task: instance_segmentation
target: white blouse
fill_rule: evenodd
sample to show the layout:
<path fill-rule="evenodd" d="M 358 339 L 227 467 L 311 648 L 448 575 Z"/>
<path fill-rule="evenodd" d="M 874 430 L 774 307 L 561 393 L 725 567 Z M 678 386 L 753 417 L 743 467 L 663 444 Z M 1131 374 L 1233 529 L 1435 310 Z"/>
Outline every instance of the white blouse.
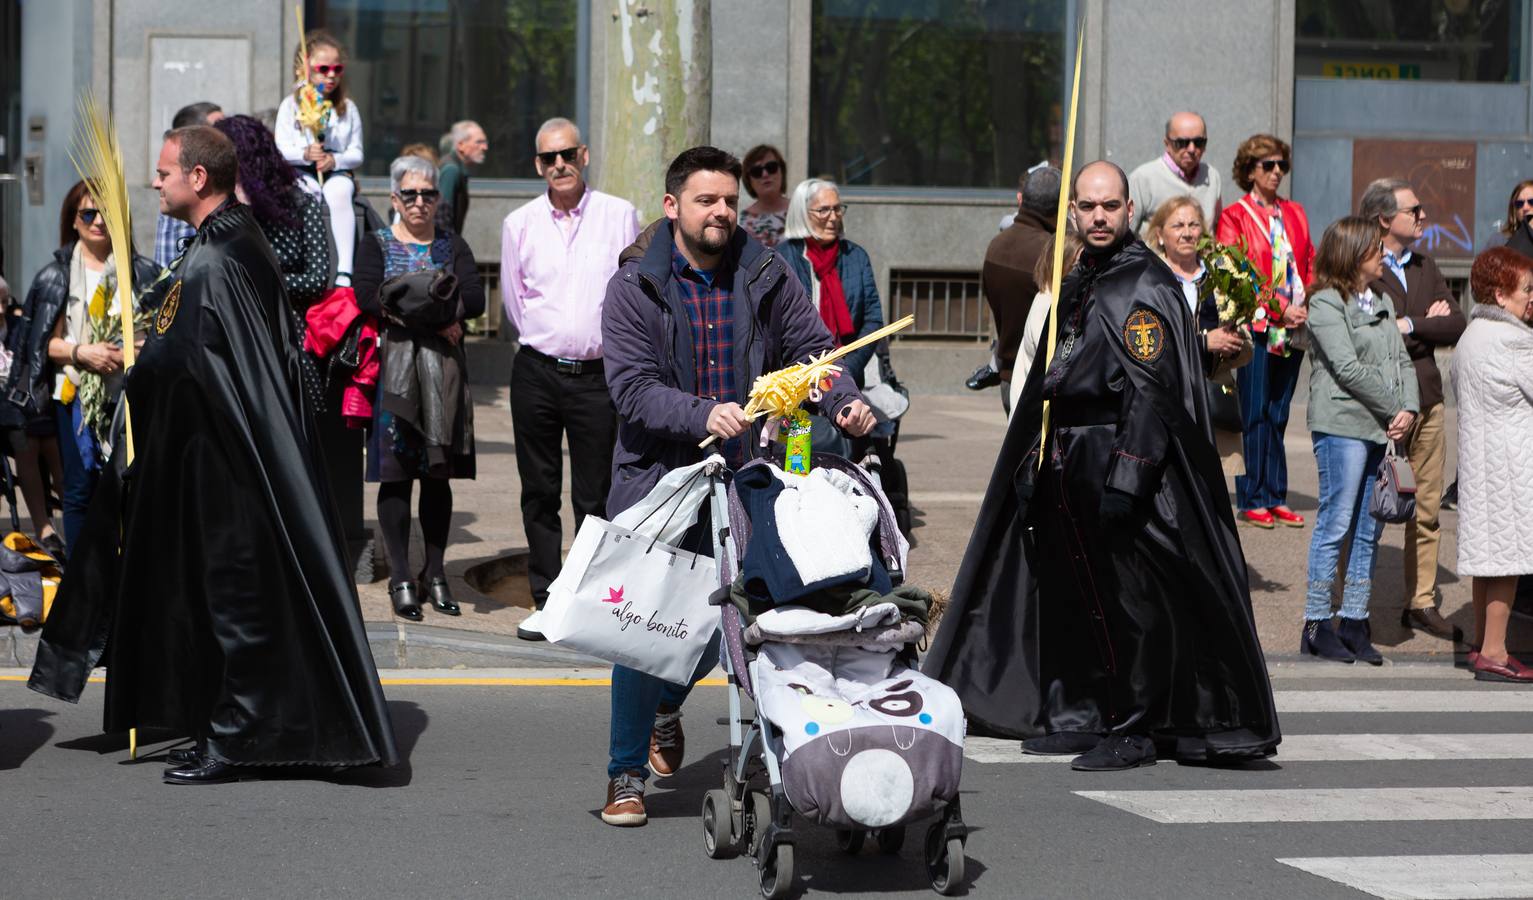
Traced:
<path fill-rule="evenodd" d="M 364 160 L 362 123 L 355 103 L 347 98 L 343 108 L 332 112 L 331 124 L 322 143 L 325 149 L 334 155 L 337 171 L 358 170 Z M 289 93 L 282 101 L 278 109 L 275 125 L 275 140 L 280 152 L 290 164 L 300 167 L 309 165 L 302 155 L 312 142 L 309 135 L 297 123 L 297 100 Z"/>

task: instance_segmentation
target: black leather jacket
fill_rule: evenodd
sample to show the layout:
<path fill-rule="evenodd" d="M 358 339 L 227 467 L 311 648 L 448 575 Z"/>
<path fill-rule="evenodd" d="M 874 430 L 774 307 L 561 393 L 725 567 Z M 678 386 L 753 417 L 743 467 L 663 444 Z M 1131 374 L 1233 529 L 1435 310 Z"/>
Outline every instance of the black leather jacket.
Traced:
<path fill-rule="evenodd" d="M 13 362 L 0 399 L 0 423 L 15 428 L 30 419 L 47 413 L 54 371 L 47 355 L 48 341 L 69 297 L 69 269 L 75 244 L 71 242 L 54 252 L 54 261 L 43 268 L 33 280 L 25 300 L 21 317 L 13 326 L 18 332 L 11 346 Z M 151 260 L 134 254 L 134 294 L 143 294 L 160 275 L 160 267 Z"/>

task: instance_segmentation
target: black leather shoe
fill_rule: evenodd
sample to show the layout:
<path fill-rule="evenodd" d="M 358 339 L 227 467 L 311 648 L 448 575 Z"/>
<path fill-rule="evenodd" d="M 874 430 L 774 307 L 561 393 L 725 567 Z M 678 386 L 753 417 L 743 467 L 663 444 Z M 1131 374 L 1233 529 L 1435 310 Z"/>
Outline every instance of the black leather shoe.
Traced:
<path fill-rule="evenodd" d="M 166 754 L 166 761 L 173 767 L 179 767 L 196 764 L 202 756 L 196 747 L 170 749 Z"/>
<path fill-rule="evenodd" d="M 240 771 L 238 767 L 201 755 L 197 761 L 182 767 L 166 770 L 163 774 L 163 781 L 168 784 L 187 784 L 191 785 L 231 783 L 240 779 Z"/>
<path fill-rule="evenodd" d="M 414 580 L 390 585 L 389 594 L 394 611 L 398 616 L 414 621 L 421 621 L 423 617 L 419 601 L 418 587 Z"/>
<path fill-rule="evenodd" d="M 1355 655 L 1339 639 L 1330 619 L 1306 621 L 1302 632 L 1300 653 L 1326 660 L 1350 664 L 1355 661 Z"/>
<path fill-rule="evenodd" d="M 1111 735 L 1101 740 L 1093 749 L 1072 760 L 1071 768 L 1078 771 L 1115 771 L 1157 764 L 1154 743 L 1147 737 L 1132 735 Z"/>
<path fill-rule="evenodd" d="M 424 581 L 426 593 L 434 609 L 444 614 L 452 616 L 459 616 L 462 612 L 451 595 L 448 582 L 445 578 L 436 577 Z"/>
<path fill-rule="evenodd" d="M 1340 641 L 1356 660 L 1377 666 L 1382 665 L 1384 661 L 1382 654 L 1371 644 L 1371 629 L 1368 619 L 1351 619 L 1342 617 L 1338 619 L 1336 634 Z"/>
<path fill-rule="evenodd" d="M 1024 754 L 1049 756 L 1056 755 L 1077 755 L 1090 751 L 1101 742 L 1103 736 L 1093 733 L 1069 731 L 1062 731 L 1035 738 L 1022 740 L 1021 749 Z"/>
<path fill-rule="evenodd" d="M 972 391 L 978 391 L 997 386 L 1002 382 L 1000 372 L 993 367 L 990 362 L 986 362 L 976 369 L 965 382 L 965 386 Z"/>
<path fill-rule="evenodd" d="M 1434 606 L 1420 609 L 1407 608 L 1401 612 L 1401 625 L 1408 628 L 1424 631 L 1436 637 L 1457 643 L 1462 642 L 1464 637 L 1462 629 L 1448 622 Z"/>

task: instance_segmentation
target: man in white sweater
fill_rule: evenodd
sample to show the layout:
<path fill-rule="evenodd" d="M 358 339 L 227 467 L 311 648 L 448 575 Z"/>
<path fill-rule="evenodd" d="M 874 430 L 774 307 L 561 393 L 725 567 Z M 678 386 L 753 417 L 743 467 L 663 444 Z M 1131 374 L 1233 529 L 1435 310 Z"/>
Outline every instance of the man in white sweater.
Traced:
<path fill-rule="evenodd" d="M 1160 204 L 1175 197 L 1189 195 L 1197 199 L 1202 207 L 1208 231 L 1212 232 L 1221 211 L 1221 180 L 1219 174 L 1202 161 L 1207 144 L 1207 125 L 1199 114 L 1192 112 L 1177 112 L 1172 115 L 1166 125 L 1164 140 L 1165 154 L 1145 163 L 1130 173 L 1130 194 L 1134 210 L 1131 228 L 1142 236 L 1149 221 Z"/>

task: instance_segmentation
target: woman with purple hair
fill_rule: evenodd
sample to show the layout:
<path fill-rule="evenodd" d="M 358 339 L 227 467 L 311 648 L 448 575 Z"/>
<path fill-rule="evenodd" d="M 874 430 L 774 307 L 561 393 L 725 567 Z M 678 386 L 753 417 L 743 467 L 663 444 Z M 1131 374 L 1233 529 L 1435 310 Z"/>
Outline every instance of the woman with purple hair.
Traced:
<path fill-rule="evenodd" d="M 213 126 L 229 137 L 235 146 L 239 167 L 236 189 L 237 199 L 250 206 L 259 225 L 275 252 L 291 304 L 299 314 L 323 297 L 334 281 L 334 265 L 330 234 L 321 204 L 299 186 L 293 169 L 283 158 L 270 131 L 257 119 L 243 114 L 224 118 Z"/>

